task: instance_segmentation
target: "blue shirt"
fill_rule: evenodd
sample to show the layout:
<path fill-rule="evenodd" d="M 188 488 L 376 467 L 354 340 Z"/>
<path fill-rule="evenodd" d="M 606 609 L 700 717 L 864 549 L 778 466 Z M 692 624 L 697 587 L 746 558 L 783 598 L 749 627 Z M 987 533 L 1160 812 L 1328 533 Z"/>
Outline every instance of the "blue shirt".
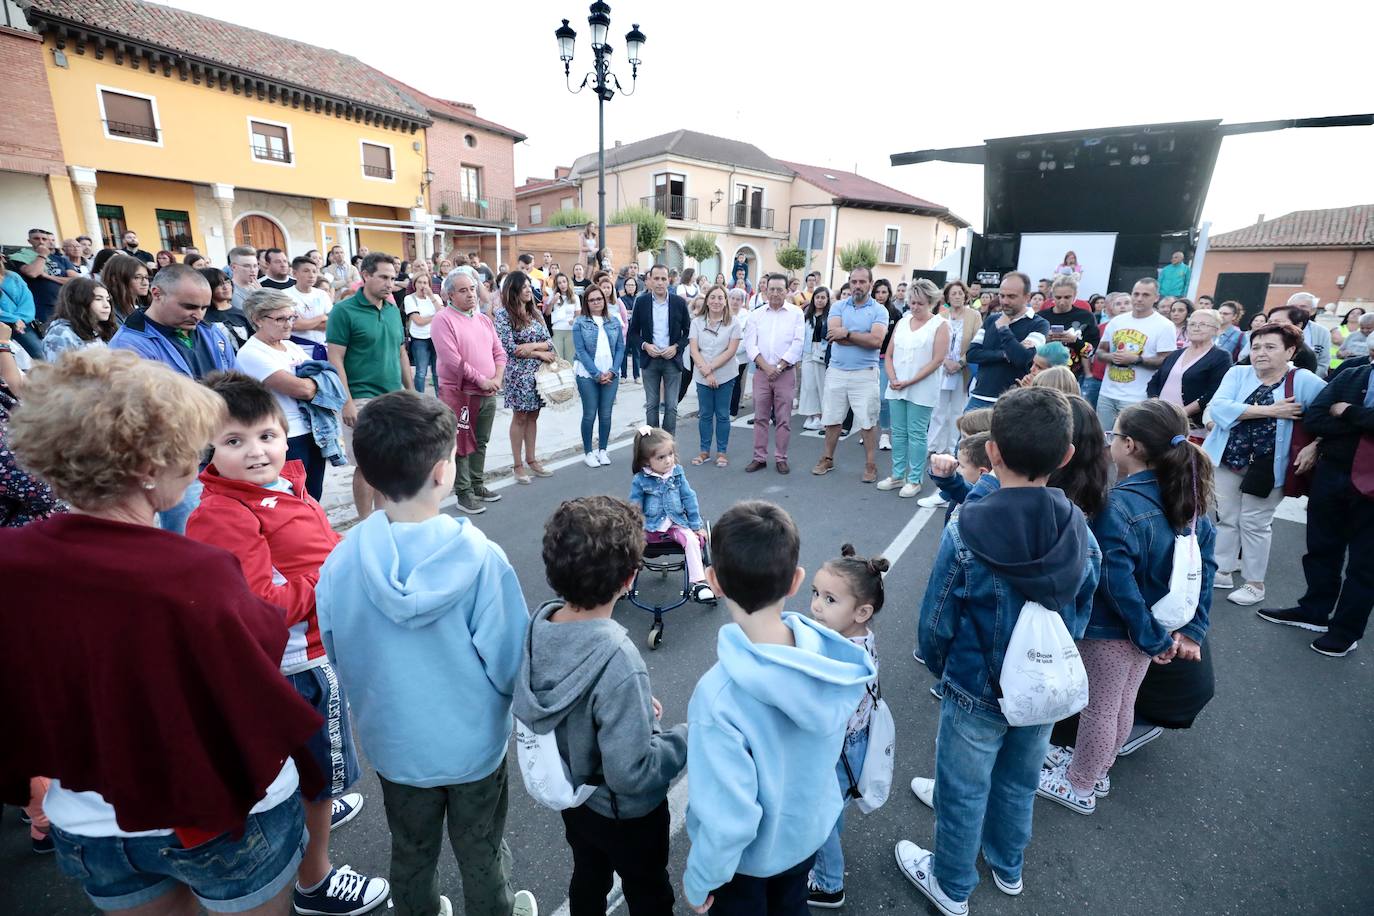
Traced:
<path fill-rule="evenodd" d="M 651 296 L 653 336 L 652 345 L 661 350 L 665 349 L 670 345 L 669 330 L 670 299 L 666 296 L 661 300 Z"/>
<path fill-rule="evenodd" d="M 869 333 L 877 323 L 885 326 L 890 322 L 887 310 L 870 297 L 863 306 L 855 306 L 851 298 L 842 299 L 831 310 L 829 318 L 841 318 L 844 328 L 853 333 Z M 837 343 L 831 347 L 831 368 L 853 371 L 878 367 L 880 352 L 878 347 L 870 348 L 846 344 Z"/>

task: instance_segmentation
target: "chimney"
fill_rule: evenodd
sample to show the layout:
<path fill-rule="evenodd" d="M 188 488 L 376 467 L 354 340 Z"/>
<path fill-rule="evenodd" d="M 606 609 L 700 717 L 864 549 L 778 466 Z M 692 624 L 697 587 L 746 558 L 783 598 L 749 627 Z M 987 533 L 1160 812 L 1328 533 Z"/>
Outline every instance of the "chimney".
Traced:
<path fill-rule="evenodd" d="M 618 140 L 617 139 L 614 143 L 614 148 L 618 148 L 622 146 L 622 141 Z"/>
<path fill-rule="evenodd" d="M 571 172 L 571 168 L 559 166 L 560 167 L 555 167 L 554 176 L 555 179 L 560 179 L 569 177 Z"/>
<path fill-rule="evenodd" d="M 1265 219 L 1265 213 L 1259 213 L 1257 220 L 1257 225 L 1263 223 Z"/>

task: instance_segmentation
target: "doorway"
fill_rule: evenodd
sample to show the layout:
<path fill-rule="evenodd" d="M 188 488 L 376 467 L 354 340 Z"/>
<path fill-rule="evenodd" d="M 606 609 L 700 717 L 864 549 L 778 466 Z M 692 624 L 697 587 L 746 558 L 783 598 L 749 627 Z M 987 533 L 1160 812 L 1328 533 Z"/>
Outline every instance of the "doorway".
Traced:
<path fill-rule="evenodd" d="M 1264 309 L 1269 287 L 1270 274 L 1263 272 L 1224 272 L 1218 274 L 1213 298 L 1218 303 L 1230 300 L 1241 303 L 1246 316 L 1253 316 Z"/>
<path fill-rule="evenodd" d="M 270 248 L 277 248 L 285 250 L 286 246 L 284 234 L 280 226 L 268 217 L 260 215 L 247 215 L 240 218 L 235 228 L 236 245 L 249 245 L 260 251 Z"/>

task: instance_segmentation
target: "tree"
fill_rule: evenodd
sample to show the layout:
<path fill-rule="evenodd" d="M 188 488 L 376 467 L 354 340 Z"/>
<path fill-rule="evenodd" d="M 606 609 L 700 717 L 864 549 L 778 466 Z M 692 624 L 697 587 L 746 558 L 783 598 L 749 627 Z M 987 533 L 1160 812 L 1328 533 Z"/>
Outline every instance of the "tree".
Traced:
<path fill-rule="evenodd" d="M 717 252 L 716 236 L 712 233 L 697 232 L 688 234 L 683 241 L 683 249 L 686 255 L 696 260 L 699 264 L 716 256 Z"/>
<path fill-rule="evenodd" d="M 657 252 L 663 247 L 666 230 L 666 217 L 661 213 L 655 212 L 652 208 L 640 206 L 627 206 L 609 217 L 608 224 L 633 224 L 636 228 L 636 253 L 643 251 Z"/>
<path fill-rule="evenodd" d="M 788 244 L 778 248 L 775 253 L 775 257 L 779 265 L 790 273 L 805 266 L 807 258 L 806 251 L 799 246 L 792 244 Z"/>
<path fill-rule="evenodd" d="M 585 211 L 579 208 L 557 209 L 551 214 L 547 221 L 547 225 L 551 227 L 569 227 L 573 226 L 582 227 L 589 222 L 594 222 L 593 218 Z"/>
<path fill-rule="evenodd" d="M 848 273 L 859 267 L 865 267 L 871 270 L 879 261 L 879 247 L 876 241 L 860 239 L 839 249 L 838 256 L 841 268 Z"/>

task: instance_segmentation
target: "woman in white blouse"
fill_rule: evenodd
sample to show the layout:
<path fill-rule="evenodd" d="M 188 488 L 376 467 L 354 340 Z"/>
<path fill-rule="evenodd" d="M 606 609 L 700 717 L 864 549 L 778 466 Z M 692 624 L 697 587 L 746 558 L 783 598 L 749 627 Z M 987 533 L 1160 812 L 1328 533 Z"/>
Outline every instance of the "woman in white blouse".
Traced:
<path fill-rule="evenodd" d="M 950 331 L 947 320 L 933 312 L 941 291 L 930 281 L 923 278 L 914 282 L 908 289 L 909 312 L 899 319 L 884 355 L 884 368 L 889 382 L 885 396 L 890 403 L 892 428 L 892 474 L 877 484 L 879 490 L 900 489 L 899 496 L 906 498 L 915 497 L 920 492 L 927 456 L 926 440 L 930 417 L 939 397 L 940 379 L 937 373 L 948 355 Z"/>
<path fill-rule="evenodd" d="M 571 363 L 575 358 L 572 332 L 573 324 L 580 309 L 580 301 L 577 289 L 566 274 L 560 273 L 554 277 L 554 288 L 548 303 L 548 313 L 552 334 L 554 349 L 558 357 Z"/>

